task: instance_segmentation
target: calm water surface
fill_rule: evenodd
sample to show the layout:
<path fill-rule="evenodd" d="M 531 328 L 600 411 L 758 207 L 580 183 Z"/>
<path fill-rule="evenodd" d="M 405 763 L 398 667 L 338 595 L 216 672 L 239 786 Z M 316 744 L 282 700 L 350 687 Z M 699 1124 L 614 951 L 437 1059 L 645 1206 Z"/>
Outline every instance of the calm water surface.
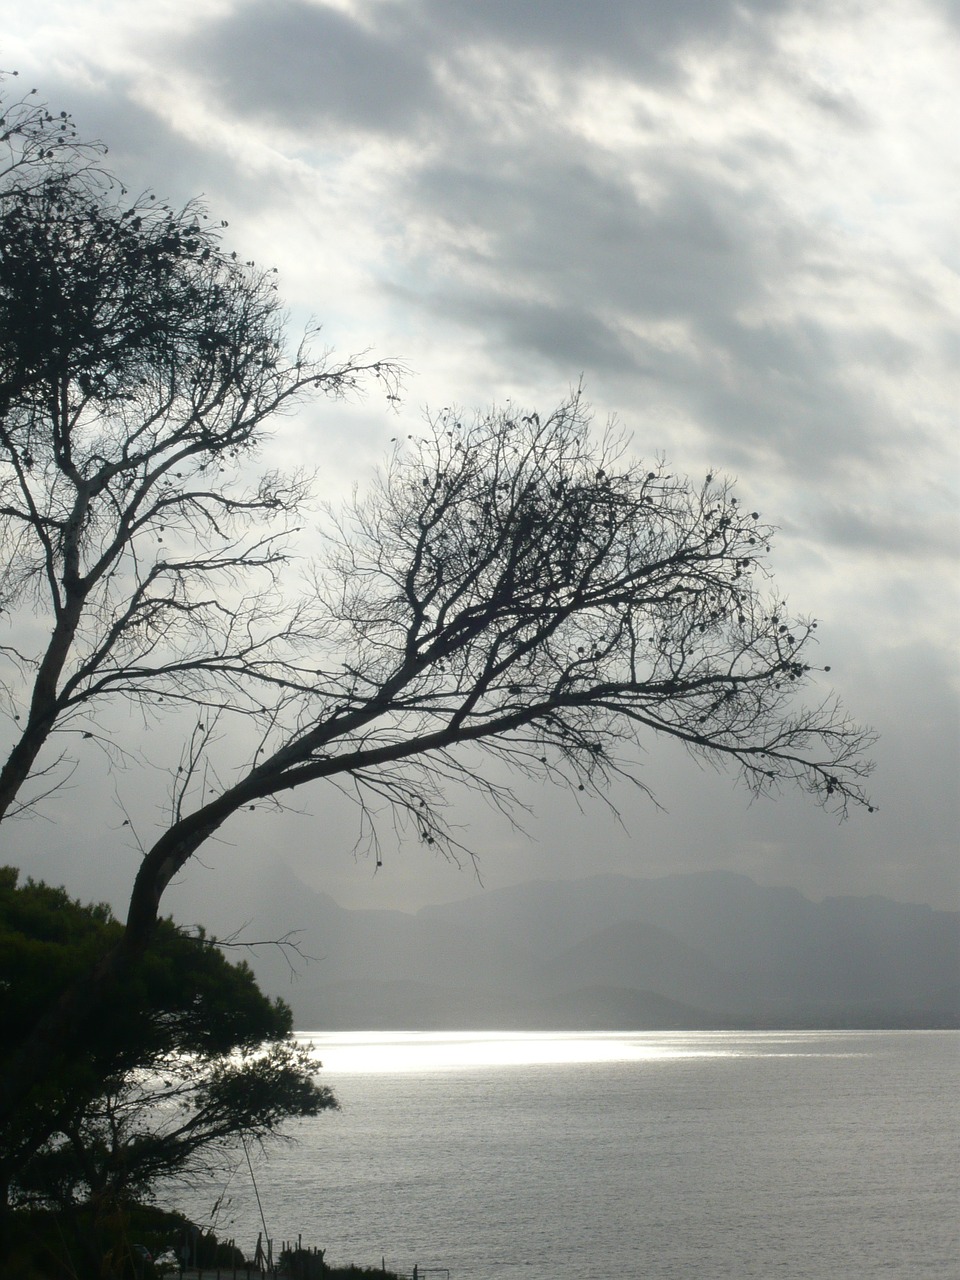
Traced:
<path fill-rule="evenodd" d="M 297 1145 L 273 1150 L 253 1164 L 269 1235 L 326 1247 L 329 1261 L 448 1268 L 452 1280 L 607 1280 L 612 1277 L 691 1280 L 773 1277 L 794 1280 L 960 1278 L 960 1112 L 960 1033 L 948 1032 L 808 1033 L 660 1033 L 582 1036 L 370 1033 L 306 1036 L 324 1063 L 323 1080 L 336 1088 L 343 1110 L 300 1125 Z M 252 1249 L 260 1217 L 245 1163 L 230 1181 L 218 1213 L 217 1231 Z M 220 1187 L 182 1206 L 207 1223 Z"/>

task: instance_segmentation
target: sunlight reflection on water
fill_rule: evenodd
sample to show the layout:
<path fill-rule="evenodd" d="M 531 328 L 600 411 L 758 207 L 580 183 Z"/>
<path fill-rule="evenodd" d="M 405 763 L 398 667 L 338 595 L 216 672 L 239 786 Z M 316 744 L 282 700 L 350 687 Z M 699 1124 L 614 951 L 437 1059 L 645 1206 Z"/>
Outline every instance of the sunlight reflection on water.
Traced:
<path fill-rule="evenodd" d="M 298 1033 L 298 1039 L 312 1045 L 328 1074 L 367 1074 L 425 1072 L 559 1064 L 674 1061 L 683 1058 L 728 1058 L 748 1055 L 785 1056 L 824 1051 L 824 1033 L 753 1033 L 748 1040 L 741 1032 L 576 1033 L 492 1032 L 368 1032 Z"/>

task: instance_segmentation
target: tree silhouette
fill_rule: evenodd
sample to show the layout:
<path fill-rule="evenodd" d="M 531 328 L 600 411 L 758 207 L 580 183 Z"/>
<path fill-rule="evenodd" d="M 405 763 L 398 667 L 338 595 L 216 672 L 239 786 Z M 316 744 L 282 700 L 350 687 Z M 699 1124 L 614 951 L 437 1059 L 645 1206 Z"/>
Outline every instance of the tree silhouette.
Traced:
<path fill-rule="evenodd" d="M 79 136 L 73 117 L 66 111 L 53 111 L 39 97 L 36 89 L 30 89 L 17 96 L 0 98 L 0 181 L 8 192 L 14 185 L 22 195 L 36 185 L 42 185 L 54 169 L 79 175 L 89 171 L 98 181 L 106 177 L 101 164 L 107 148 L 101 143 L 87 141 Z M 18 71 L 8 73 L 0 72 L 0 86 L 7 77 L 17 78 Z"/>
<path fill-rule="evenodd" d="M 331 1091 L 316 1082 L 317 1061 L 293 1039 L 291 1009 L 261 992 L 248 965 L 228 963 L 212 938 L 187 934 L 163 919 L 148 953 L 125 974 L 112 996 L 110 1019 L 95 1019 L 80 1029 L 59 1062 L 49 1064 L 46 1086 L 0 1130 L 0 1213 L 8 1204 L 72 1211 L 82 1206 L 101 1214 L 148 1193 L 160 1179 L 192 1180 L 209 1172 L 242 1137 L 257 1142 L 277 1133 L 286 1119 L 313 1115 L 336 1105 Z M 29 1033 L 37 1012 L 56 999 L 76 969 L 86 967 L 116 943 L 122 928 L 105 905 L 83 905 L 59 889 L 29 880 L 20 886 L 15 869 L 0 867 L 0 1016 L 4 1030 L 0 1062 L 15 1052 L 20 1039 Z"/>
<path fill-rule="evenodd" d="M 0 818 L 30 804 L 65 775 L 54 760 L 36 764 L 52 733 L 95 734 L 89 715 L 110 698 L 223 699 L 250 696 L 246 681 L 273 640 L 276 574 L 287 558 L 285 536 L 308 491 L 304 475 L 256 474 L 255 461 L 271 420 L 313 395 L 343 396 L 374 376 L 390 383 L 397 371 L 391 364 L 310 356 L 307 338 L 291 357 L 286 354 L 284 319 L 272 276 L 226 252 L 198 206 L 176 211 L 148 197 L 130 203 L 115 187 L 67 164 L 55 153 L 44 175 L 35 161 L 28 191 L 18 180 L 0 193 L 0 607 L 7 617 L 32 606 L 49 624 L 42 637 L 16 638 L 0 647 L 9 674 L 0 689 L 15 732 L 0 774 Z M 40 786 L 24 792 L 33 774 Z"/>
<path fill-rule="evenodd" d="M 1 518 L 11 565 L 4 583 L 5 607 L 40 600 L 51 631 L 37 656 L 6 648 L 26 690 L 24 723 L 0 780 L 0 801 L 9 810 L 22 789 L 51 733 L 78 727 L 108 697 L 193 702 L 200 708 L 174 776 L 168 824 L 139 863 L 121 942 L 40 1022 L 0 1081 L 0 1111 L 17 1105 L 55 1052 L 151 940 L 165 888 L 195 852 L 236 813 L 310 783 L 329 782 L 356 795 L 369 831 L 380 807 L 426 842 L 455 853 L 457 844 L 444 818 L 447 783 L 465 782 L 509 810 L 512 798 L 501 765 L 600 795 L 615 776 L 644 785 L 637 747 L 660 736 L 736 770 L 754 793 L 796 784 L 839 812 L 863 803 L 869 737 L 829 698 L 804 708 L 796 694 L 811 680 L 816 622 L 795 617 L 765 584 L 771 529 L 717 476 L 692 484 L 660 463 L 637 463 L 614 429 L 598 438 L 579 392 L 545 416 L 503 409 L 469 420 L 446 410 L 398 446 L 367 494 L 330 519 L 326 553 L 288 600 L 277 590 L 276 569 L 285 553 L 262 523 L 297 512 L 308 482 L 274 475 L 239 493 L 233 483 L 270 420 L 315 389 L 340 394 L 369 374 L 392 379 L 394 367 L 283 357 L 282 319 L 270 278 L 226 255 L 192 209 L 178 213 L 143 202 L 106 208 L 58 175 L 43 200 L 11 201 L 0 230 L 0 444 L 4 452 Z M 218 748 L 252 740 L 249 758 L 215 768 Z"/>

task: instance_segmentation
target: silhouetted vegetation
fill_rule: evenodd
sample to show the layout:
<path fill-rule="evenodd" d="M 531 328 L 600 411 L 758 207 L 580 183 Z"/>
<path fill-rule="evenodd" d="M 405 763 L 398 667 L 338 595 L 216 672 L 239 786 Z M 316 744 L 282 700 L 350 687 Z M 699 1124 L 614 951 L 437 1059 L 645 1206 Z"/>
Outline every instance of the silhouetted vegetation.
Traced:
<path fill-rule="evenodd" d="M 344 1267 L 333 1267 L 327 1273 L 328 1280 L 400 1280 L 396 1272 L 384 1271 L 380 1268 L 352 1266 Z"/>
<path fill-rule="evenodd" d="M 212 1231 L 203 1231 L 181 1214 L 142 1204 L 129 1204 L 109 1215 L 97 1214 L 89 1207 L 78 1210 L 68 1221 L 50 1210 L 22 1210 L 13 1215 L 2 1280 L 131 1280 L 159 1280 L 160 1275 L 175 1276 L 178 1271 L 156 1267 L 151 1260 L 172 1254 L 179 1258 L 186 1241 L 191 1268 L 222 1269 L 226 1278 L 236 1266 L 240 1275 L 255 1274 L 253 1257 Z M 395 1271 L 355 1265 L 327 1265 L 321 1251 L 295 1247 L 280 1253 L 278 1271 L 287 1280 L 399 1280 Z"/>
<path fill-rule="evenodd" d="M 315 1115 L 336 1103 L 330 1091 L 316 1082 L 317 1061 L 293 1040 L 289 1007 L 260 993 L 249 966 L 229 963 L 209 938 L 186 935 L 169 921 L 161 921 L 150 952 L 126 974 L 115 990 L 109 1021 L 87 1025 L 47 1077 L 47 1085 L 3 1127 L 1 1170 L 5 1204 L 21 1210 L 21 1222 L 54 1223 L 62 1238 L 90 1258 L 110 1238 L 160 1180 L 197 1179 L 222 1164 L 224 1155 L 245 1138 L 257 1142 L 277 1133 L 286 1119 Z M 4 1028 L 0 1065 L 15 1049 L 40 1010 L 58 998 L 74 973 L 114 945 L 122 928 L 104 905 L 82 906 L 61 890 L 30 881 L 19 887 L 14 869 L 0 869 L 0 1021 Z"/>
<path fill-rule="evenodd" d="M 280 1257 L 280 1272 L 291 1280 L 371 1280 L 375 1278 L 391 1280 L 398 1280 L 396 1273 L 382 1268 L 362 1267 L 356 1265 L 340 1266 L 331 1266 L 326 1263 L 323 1250 L 298 1247 L 282 1251 Z"/>
<path fill-rule="evenodd" d="M 378 849 L 377 815 L 455 858 L 460 848 L 446 815 L 449 783 L 472 787 L 509 813 L 514 802 L 502 768 L 603 798 L 615 778 L 643 785 L 644 744 L 659 736 L 735 771 L 755 794 L 795 784 L 838 812 L 865 804 L 868 734 L 819 693 L 807 709 L 794 697 L 814 672 L 815 621 L 794 615 L 765 585 L 772 528 L 715 474 L 691 482 L 665 465 L 632 459 L 616 429 L 597 434 L 579 392 L 543 415 L 505 407 L 471 418 L 446 409 L 397 446 L 370 490 L 329 522 L 324 555 L 290 588 L 297 522 L 315 496 L 309 475 L 258 470 L 257 457 L 274 425 L 318 395 L 340 397 L 379 379 L 393 400 L 399 368 L 391 363 L 311 353 L 312 332 L 291 346 L 273 275 L 223 247 L 223 229 L 196 203 L 177 210 L 147 195 L 134 199 L 101 167 L 102 149 L 79 143 L 69 120 L 25 98 L 5 104 L 0 193 L 0 611 L 11 632 L 0 651 L 10 746 L 0 768 L 0 821 L 42 806 L 88 748 L 100 748 L 118 771 L 132 760 L 104 729 L 104 712 L 119 701 L 139 709 L 145 725 L 186 707 L 181 749 L 169 769 L 169 804 L 157 837 L 143 845 L 123 927 L 107 916 L 84 921 L 81 942 L 39 1000 L 17 998 L 16 1031 L 0 1053 L 0 1122 L 23 1203 L 119 1206 L 203 1142 L 276 1124 L 265 1097 L 246 1086 L 289 1071 L 292 1115 L 325 1104 L 296 1090 L 303 1067 L 286 1049 L 246 1060 L 240 1076 L 222 1061 L 199 1082 L 179 1074 L 174 1055 L 199 1050 L 193 1026 L 143 1059 L 115 1039 L 132 1007 L 131 992 L 170 947 L 189 946 L 159 915 L 165 890 L 193 855 L 236 814 L 323 780 L 357 797 L 362 838 Z M 204 1120 L 161 1136 L 138 1116 L 134 1068 L 161 1068 L 176 1101 Z M 153 1035 L 182 1016 L 151 988 L 132 1024 Z"/>
<path fill-rule="evenodd" d="M 97 717 L 111 700 L 133 701 L 149 721 L 185 704 L 197 707 L 173 778 L 166 830 L 143 852 L 119 945 L 48 1016 L 0 1076 L 0 1111 L 19 1106 L 84 1021 L 92 1017 L 121 973 L 150 943 L 166 886 L 232 815 L 314 781 L 344 785 L 360 801 L 363 834 L 376 846 L 375 812 L 383 806 L 418 839 L 457 856 L 445 814 L 447 783 L 462 782 L 509 810 L 512 794 L 483 760 L 600 796 L 614 777 L 644 785 L 639 763 L 646 738 L 661 735 L 736 771 L 755 793 L 795 783 L 832 808 L 862 803 L 868 736 L 828 700 L 805 710 L 794 698 L 811 673 L 816 623 L 793 615 L 763 587 L 772 529 L 716 475 L 691 483 L 663 464 L 632 460 L 615 430 L 598 439 L 578 393 L 544 416 L 505 407 L 470 420 L 448 410 L 429 420 L 421 437 L 397 445 L 384 473 L 328 530 L 327 555 L 286 599 L 277 576 L 291 556 L 292 523 L 312 492 L 305 476 L 268 473 L 251 484 L 251 464 L 270 424 L 317 392 L 339 395 L 370 377 L 392 380 L 393 366 L 312 358 L 302 343 L 289 355 L 273 277 L 228 252 L 197 206 L 176 211 L 147 197 L 131 202 L 117 186 L 52 151 L 13 171 L 0 195 L 0 538 L 8 556 L 1 589 L 8 618 L 31 606 L 36 649 L 6 646 L 13 744 L 0 773 L 0 817 L 37 803 L 64 774 L 44 753 L 54 733 L 114 750 Z M 239 740 L 253 754 L 216 763 L 217 754 Z"/>

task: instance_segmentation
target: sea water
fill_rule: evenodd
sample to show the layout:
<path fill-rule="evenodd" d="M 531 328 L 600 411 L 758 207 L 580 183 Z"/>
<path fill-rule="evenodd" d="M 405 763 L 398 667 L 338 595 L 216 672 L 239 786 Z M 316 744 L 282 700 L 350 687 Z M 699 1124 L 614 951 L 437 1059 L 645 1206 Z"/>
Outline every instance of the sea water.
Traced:
<path fill-rule="evenodd" d="M 390 1265 L 401 1271 L 447 1269 L 452 1280 L 609 1280 L 614 1277 L 684 1280 L 919 1278 L 960 1278 L 960 1032 L 647 1033 L 596 1035 L 383 1033 L 307 1035 L 343 1108 L 295 1127 L 296 1141 L 241 1160 L 224 1182 L 174 1200 L 186 1211 L 251 1251 L 259 1230 L 278 1242 L 291 1239 L 326 1248 L 328 1262 Z"/>

